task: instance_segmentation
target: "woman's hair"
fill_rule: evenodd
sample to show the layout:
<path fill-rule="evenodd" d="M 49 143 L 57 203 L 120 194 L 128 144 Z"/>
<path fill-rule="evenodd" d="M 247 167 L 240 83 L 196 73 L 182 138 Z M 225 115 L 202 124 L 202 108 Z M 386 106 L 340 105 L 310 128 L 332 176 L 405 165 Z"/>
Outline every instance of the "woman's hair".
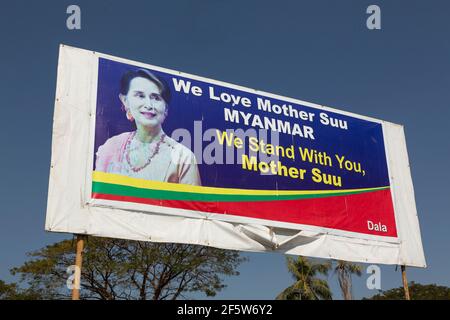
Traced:
<path fill-rule="evenodd" d="M 171 97 L 170 92 L 166 83 L 163 79 L 155 75 L 149 71 L 145 69 L 138 69 L 136 70 L 128 71 L 122 76 L 120 86 L 120 94 L 125 95 L 128 93 L 131 81 L 135 78 L 140 77 L 147 79 L 152 82 L 158 87 L 161 92 L 161 95 L 168 106 Z"/>

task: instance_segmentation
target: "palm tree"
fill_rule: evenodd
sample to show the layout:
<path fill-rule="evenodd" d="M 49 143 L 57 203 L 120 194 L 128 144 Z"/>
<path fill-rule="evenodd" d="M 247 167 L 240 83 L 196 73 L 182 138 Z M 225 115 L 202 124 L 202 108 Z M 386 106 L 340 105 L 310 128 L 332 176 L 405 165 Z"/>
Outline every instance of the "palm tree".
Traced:
<path fill-rule="evenodd" d="M 332 294 L 328 285 L 327 281 L 319 278 L 316 276 L 319 274 L 327 275 L 331 267 L 330 263 L 323 263 L 325 264 L 311 262 L 307 258 L 299 256 L 296 260 L 290 257 L 287 258 L 287 264 L 288 268 L 295 280 L 295 283 L 282 291 L 276 298 L 278 300 L 332 300 Z"/>
<path fill-rule="evenodd" d="M 352 291 L 352 274 L 356 274 L 357 276 L 361 276 L 362 272 L 361 266 L 357 264 L 353 264 L 342 260 L 338 260 L 334 269 L 334 273 L 338 275 L 338 280 L 343 296 L 345 300 L 353 300 Z"/>

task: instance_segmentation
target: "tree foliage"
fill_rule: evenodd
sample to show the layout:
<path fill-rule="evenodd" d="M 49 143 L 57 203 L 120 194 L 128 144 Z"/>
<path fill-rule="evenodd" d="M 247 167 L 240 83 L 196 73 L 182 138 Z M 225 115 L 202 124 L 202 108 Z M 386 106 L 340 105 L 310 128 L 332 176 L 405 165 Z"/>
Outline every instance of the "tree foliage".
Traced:
<path fill-rule="evenodd" d="M 19 286 L 15 283 L 5 283 L 4 281 L 0 280 L 0 300 L 37 300 L 41 299 L 41 294 L 38 292 L 33 292 L 32 290 L 19 288 Z"/>
<path fill-rule="evenodd" d="M 287 266 L 295 281 L 292 285 L 282 291 L 276 298 L 278 300 L 332 300 L 332 294 L 327 281 L 318 277 L 318 275 L 327 275 L 331 267 L 329 263 L 317 263 L 304 257 L 299 256 L 296 260 L 290 257 L 287 258 Z"/>
<path fill-rule="evenodd" d="M 409 293 L 411 300 L 450 300 L 450 287 L 441 286 L 434 284 L 422 284 L 411 281 L 408 286 L 409 286 Z M 405 290 L 401 287 L 387 290 L 370 298 L 364 298 L 364 300 L 405 300 Z"/>
<path fill-rule="evenodd" d="M 116 239 L 89 237 L 84 251 L 81 277 L 80 292 L 82 299 L 130 300 L 135 299 L 145 300 L 150 299 L 158 300 L 184 298 L 190 292 L 202 292 L 209 296 L 213 296 L 224 287 L 222 276 L 239 275 L 235 268 L 246 259 L 240 257 L 239 252 L 200 246 L 183 244 L 142 242 Z M 64 299 L 70 297 L 71 292 L 66 286 L 69 275 L 67 271 L 68 266 L 73 265 L 75 260 L 75 250 L 73 241 L 65 240 L 28 254 L 32 259 L 20 266 L 11 270 L 12 274 L 20 276 L 20 282 L 28 284 L 29 292 L 40 292 L 43 299 Z"/>
<path fill-rule="evenodd" d="M 14 300 L 18 293 L 17 285 L 15 283 L 9 284 L 5 283 L 4 281 L 0 280 L 0 300 Z"/>
<path fill-rule="evenodd" d="M 434 284 L 423 285 L 412 281 L 409 284 L 410 299 L 415 300 L 450 300 L 450 287 L 441 286 Z M 371 300 L 405 300 L 405 295 L 403 286 L 401 287 L 395 288 L 385 291 L 370 298 L 367 299 Z"/>
<path fill-rule="evenodd" d="M 344 300 L 353 300 L 352 287 L 352 275 L 354 274 L 358 276 L 362 276 L 362 269 L 360 265 L 341 260 L 338 260 L 334 269 L 334 273 L 338 275 L 338 280 Z"/>

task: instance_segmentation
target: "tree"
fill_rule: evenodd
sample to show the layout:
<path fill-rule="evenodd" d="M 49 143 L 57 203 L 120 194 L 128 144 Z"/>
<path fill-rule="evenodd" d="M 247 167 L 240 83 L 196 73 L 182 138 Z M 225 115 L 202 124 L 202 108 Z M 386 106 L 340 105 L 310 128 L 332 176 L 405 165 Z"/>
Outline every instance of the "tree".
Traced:
<path fill-rule="evenodd" d="M 90 237 L 84 252 L 81 277 L 80 292 L 82 299 L 105 299 L 109 300 L 120 299 L 163 300 L 183 297 L 190 292 L 202 292 L 209 296 L 213 296 L 225 287 L 221 275 L 239 275 L 235 268 L 246 259 L 241 257 L 237 251 L 230 251 L 208 247 L 182 244 L 141 242 L 117 239 Z M 20 275 L 20 281 L 28 284 L 30 292 L 41 292 L 44 299 L 62 299 L 69 298 L 72 292 L 65 286 L 70 275 L 66 271 L 69 266 L 74 264 L 75 258 L 75 250 L 73 242 L 69 240 L 65 240 L 28 254 L 33 259 L 10 271 L 14 275 Z"/>
<path fill-rule="evenodd" d="M 342 260 L 338 260 L 334 269 L 334 273 L 338 275 L 338 280 L 343 296 L 345 300 L 353 300 L 352 289 L 352 274 L 356 274 L 357 276 L 361 276 L 362 270 L 360 265 L 350 263 Z"/>
<path fill-rule="evenodd" d="M 409 285 L 410 296 L 412 300 L 450 300 L 450 288 L 433 284 L 424 285 L 416 283 L 413 280 Z M 405 298 L 404 290 L 403 286 L 401 287 L 395 288 L 385 291 L 380 294 L 375 295 L 370 298 L 364 298 L 364 300 L 404 300 Z"/>
<path fill-rule="evenodd" d="M 30 290 L 25 289 L 20 289 L 18 285 L 15 283 L 5 283 L 4 281 L 0 280 L 0 300 L 37 300 L 41 299 L 41 295 L 37 292 L 33 292 Z"/>
<path fill-rule="evenodd" d="M 5 283 L 4 281 L 0 280 L 0 300 L 9 300 L 14 298 L 14 297 L 17 293 L 17 286 L 15 283 L 9 284 Z"/>
<path fill-rule="evenodd" d="M 283 290 L 276 298 L 278 300 L 318 300 L 322 299 L 327 300 L 332 300 L 332 294 L 326 280 L 321 279 L 316 276 L 320 274 L 327 275 L 331 267 L 329 263 L 316 263 L 307 259 L 307 258 L 299 256 L 296 260 L 290 257 L 287 258 L 287 265 L 290 272 L 295 280 L 294 284 Z"/>

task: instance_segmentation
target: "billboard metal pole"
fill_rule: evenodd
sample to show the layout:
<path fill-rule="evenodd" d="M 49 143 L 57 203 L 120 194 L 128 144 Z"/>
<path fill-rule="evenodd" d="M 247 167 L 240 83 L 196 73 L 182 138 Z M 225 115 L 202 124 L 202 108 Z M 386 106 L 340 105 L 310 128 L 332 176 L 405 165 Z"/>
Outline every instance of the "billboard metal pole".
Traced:
<path fill-rule="evenodd" d="M 404 265 L 401 266 L 402 277 L 403 285 L 405 294 L 405 298 L 406 300 L 410 300 L 410 296 L 408 284 L 406 274 L 406 266 Z"/>
<path fill-rule="evenodd" d="M 79 300 L 80 298 L 80 289 L 82 261 L 82 257 L 84 246 L 84 242 L 87 237 L 87 236 L 78 234 L 77 236 L 76 243 L 76 253 L 75 266 L 76 264 L 75 275 L 74 284 L 72 290 L 72 300 Z"/>

